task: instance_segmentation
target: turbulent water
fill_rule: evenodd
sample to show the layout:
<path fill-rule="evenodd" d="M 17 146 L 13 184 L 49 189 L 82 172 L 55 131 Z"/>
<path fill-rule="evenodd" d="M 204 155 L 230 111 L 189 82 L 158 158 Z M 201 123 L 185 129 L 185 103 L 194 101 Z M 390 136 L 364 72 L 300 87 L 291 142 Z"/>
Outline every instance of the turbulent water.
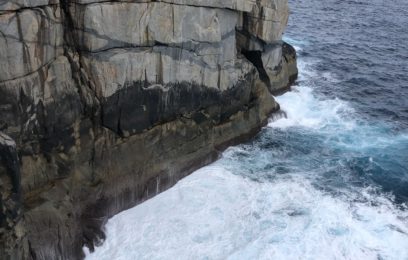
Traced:
<path fill-rule="evenodd" d="M 408 259 L 408 48 L 408 2 L 404 0 L 387 1 L 373 0 L 352 1 L 318 0 L 292 0 L 290 21 L 285 38 L 298 49 L 300 77 L 293 91 L 276 98 L 287 116 L 271 118 L 270 122 L 253 141 L 229 148 L 218 161 L 197 171 L 179 182 L 175 187 L 136 207 L 115 216 L 106 224 L 107 241 L 92 254 L 86 251 L 87 259 L 361 259 Z"/>

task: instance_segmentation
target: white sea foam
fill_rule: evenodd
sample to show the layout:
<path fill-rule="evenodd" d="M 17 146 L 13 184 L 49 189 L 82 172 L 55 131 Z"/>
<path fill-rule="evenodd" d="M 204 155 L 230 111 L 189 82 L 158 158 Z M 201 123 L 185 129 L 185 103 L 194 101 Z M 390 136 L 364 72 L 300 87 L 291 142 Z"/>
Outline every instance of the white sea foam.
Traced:
<path fill-rule="evenodd" d="M 333 125 L 337 127 L 341 125 L 346 128 L 355 127 L 354 121 L 347 119 L 347 115 L 353 114 L 353 110 L 348 103 L 339 99 L 319 99 L 313 92 L 313 79 L 322 77 L 312 68 L 319 61 L 315 60 L 307 60 L 299 59 L 298 63 L 299 75 L 299 82 L 297 86 L 292 87 L 292 91 L 280 96 L 276 97 L 277 102 L 280 104 L 281 110 L 285 112 L 286 117 L 279 119 L 281 120 L 271 121 L 268 126 L 279 128 L 284 128 L 296 126 L 318 129 L 322 129 L 329 125 Z M 335 76 L 326 71 L 325 77 L 332 81 L 336 81 Z"/>
<path fill-rule="evenodd" d="M 282 112 L 276 116 L 270 118 L 268 127 L 284 129 L 292 127 L 296 127 L 315 132 L 325 136 L 328 142 L 333 142 L 338 146 L 342 146 L 348 149 L 355 149 L 360 150 L 372 148 L 384 148 L 392 145 L 404 143 L 408 145 L 408 133 L 400 133 L 394 136 L 390 135 L 389 127 L 379 121 L 372 123 L 358 119 L 355 112 L 354 108 L 347 102 L 337 98 L 329 99 L 325 98 L 321 98 L 313 93 L 313 88 L 309 86 L 305 86 L 300 83 L 299 86 L 292 87 L 292 91 L 275 98 L 280 105 Z"/>
<path fill-rule="evenodd" d="M 212 165 L 201 169 L 181 181 L 173 188 L 134 208 L 121 213 L 110 219 L 106 226 L 107 238 L 104 244 L 91 254 L 86 250 L 87 259 L 274 259 L 380 259 L 408 259 L 408 214 L 397 209 L 385 198 L 369 198 L 375 201 L 376 206 L 372 206 L 372 201 L 363 203 L 347 199 L 334 198 L 317 190 L 306 180 L 300 176 L 292 175 L 266 183 L 254 182 L 228 172 L 221 166 Z"/>
<path fill-rule="evenodd" d="M 347 120 L 347 115 L 352 114 L 353 110 L 346 102 L 338 99 L 333 99 L 319 100 L 313 93 L 313 89 L 309 87 L 294 87 L 292 91 L 276 98 L 282 109 L 286 114 L 286 118 L 282 118 L 269 124 L 270 127 L 284 128 L 296 126 L 300 126 L 317 129 L 322 129 L 329 125 L 336 125 L 337 128 L 339 124 L 346 128 L 351 128 L 355 126 L 354 120 Z"/>

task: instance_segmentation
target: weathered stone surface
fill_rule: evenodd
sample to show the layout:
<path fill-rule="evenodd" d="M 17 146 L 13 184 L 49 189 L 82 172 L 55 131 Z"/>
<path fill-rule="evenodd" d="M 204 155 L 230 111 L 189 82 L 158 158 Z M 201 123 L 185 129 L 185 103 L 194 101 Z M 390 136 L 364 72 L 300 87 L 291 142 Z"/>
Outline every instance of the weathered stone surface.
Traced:
<path fill-rule="evenodd" d="M 52 61 L 63 52 L 62 46 L 63 42 L 63 29 L 61 23 L 61 13 L 59 7 L 43 7 L 45 8 L 25 9 L 20 12 L 15 12 L 0 14 L 0 82 L 17 78 L 24 76 L 36 71 Z"/>
<path fill-rule="evenodd" d="M 256 0 L 160 0 L 156 1 L 152 0 L 120 0 L 116 2 L 120 2 L 146 3 L 157 2 L 167 3 L 179 5 L 198 7 L 207 7 L 223 9 L 229 9 L 238 11 L 249 12 L 253 9 L 256 4 Z M 71 2 L 82 4 L 86 4 L 107 2 L 103 0 L 75 0 Z"/>
<path fill-rule="evenodd" d="M 188 49 L 197 50 L 200 55 L 205 47 L 217 50 L 223 47 L 221 41 L 229 36 L 234 36 L 235 28 L 238 24 L 239 14 L 230 10 L 167 4 L 169 3 L 152 2 L 154 3 L 104 3 L 88 5 L 71 5 L 71 12 L 75 14 L 74 22 L 82 47 L 86 50 L 94 52 L 110 48 L 140 46 L 153 46 L 158 43 Z M 231 50 L 234 50 L 234 46 L 230 45 Z M 231 54 L 226 58 L 232 58 Z M 224 52 L 229 51 L 224 48 Z M 218 50 L 219 54 L 223 50 Z"/>
<path fill-rule="evenodd" d="M 79 259 L 83 257 L 81 249 L 83 245 L 93 247 L 104 240 L 103 226 L 107 218 L 139 203 L 170 187 L 192 171 L 216 159 L 221 149 L 255 134 L 266 121 L 270 113 L 280 108 L 270 94 L 286 90 L 297 75 L 296 54 L 293 48 L 280 40 L 287 21 L 287 0 L 174 0 L 152 1 L 47 0 L 27 1 L 15 0 L 0 2 L 0 259 Z"/>
<path fill-rule="evenodd" d="M 282 39 L 282 35 L 288 21 L 289 9 L 288 10 L 287 0 L 257 0 L 256 4 L 250 13 L 244 13 L 244 30 L 248 32 L 256 37 L 266 43 L 273 43 L 274 41 L 278 41 Z"/>
<path fill-rule="evenodd" d="M 187 5 L 162 2 L 132 3 L 127 2 L 109 3 L 100 3 L 88 5 L 71 5 L 71 12 L 76 14 L 74 21 L 85 50 L 94 51 L 115 47 L 142 46 L 151 46 L 157 42 L 167 44 L 186 47 L 186 45 L 198 45 L 202 43 L 213 43 L 220 42 L 225 35 L 235 31 L 235 27 L 242 28 L 250 34 L 264 42 L 271 43 L 281 40 L 282 35 L 288 19 L 288 9 L 286 0 L 279 0 L 269 1 L 263 0 L 244 4 L 227 2 L 221 5 L 217 2 L 212 5 L 201 3 L 201 6 L 208 6 L 212 8 L 196 7 L 193 2 Z M 250 8 L 244 8 L 245 12 L 241 13 L 234 12 L 228 9 L 220 9 L 212 7 L 229 8 L 226 6 L 250 6 Z"/>
<path fill-rule="evenodd" d="M 288 63 L 283 56 L 282 51 L 282 44 L 272 45 L 268 46 L 262 54 L 261 57 L 265 70 L 270 82 L 270 90 L 274 93 L 279 92 L 282 88 L 286 88 L 289 84 L 289 76 L 287 68 L 288 67 Z"/>
<path fill-rule="evenodd" d="M 0 13 L 6 11 L 14 11 L 26 8 L 30 8 L 43 6 L 54 5 L 58 4 L 60 2 L 57 0 L 4 0 L 0 1 Z"/>
<path fill-rule="evenodd" d="M 296 52 L 293 47 L 286 43 L 283 43 L 276 46 L 270 46 L 262 55 L 262 59 L 265 69 L 267 75 L 269 79 L 269 88 L 272 94 L 279 94 L 284 92 L 288 90 L 291 84 L 296 80 L 298 73 L 296 59 Z"/>
<path fill-rule="evenodd" d="M 54 61 L 35 72 L 25 77 L 10 80 L 0 83 L 0 125 L 10 135 L 21 142 L 39 138 L 51 136 L 60 132 L 65 128 L 70 127 L 79 117 L 81 113 L 81 104 L 77 88 L 72 78 L 72 73 L 70 64 L 65 56 L 58 56 Z"/>
<path fill-rule="evenodd" d="M 294 47 L 284 42 L 282 46 L 284 58 L 288 65 L 288 69 L 287 67 L 289 78 L 289 82 L 291 82 L 293 83 L 296 79 L 298 75 L 298 71 L 296 57 L 296 51 Z"/>
<path fill-rule="evenodd" d="M 231 60 L 221 64 L 211 59 L 212 56 L 200 56 L 193 52 L 184 50 L 177 48 L 157 46 L 152 48 L 132 49 L 130 50 L 118 49 L 108 51 L 95 55 L 84 55 L 82 59 L 83 67 L 94 80 L 95 87 L 95 91 L 99 97 L 108 97 L 125 86 L 127 82 L 144 81 L 150 84 L 158 84 L 165 85 L 180 82 L 193 82 L 198 85 L 203 85 L 223 91 L 228 89 L 235 85 L 238 81 L 242 80 L 245 76 L 253 67 L 248 61 L 240 59 Z"/>

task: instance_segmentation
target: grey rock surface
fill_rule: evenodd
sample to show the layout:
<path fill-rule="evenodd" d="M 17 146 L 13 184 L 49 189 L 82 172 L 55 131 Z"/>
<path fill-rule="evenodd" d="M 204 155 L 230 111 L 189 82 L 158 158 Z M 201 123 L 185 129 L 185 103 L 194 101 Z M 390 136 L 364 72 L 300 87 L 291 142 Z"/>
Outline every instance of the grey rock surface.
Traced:
<path fill-rule="evenodd" d="M 36 71 L 42 67 L 52 62 L 55 58 L 63 53 L 62 45 L 63 43 L 63 30 L 61 22 L 61 13 L 59 7 L 46 7 L 33 9 L 24 9 L 18 12 L 11 12 L 0 15 L 0 82 L 25 76 Z"/>
<path fill-rule="evenodd" d="M 292 47 L 281 40 L 288 18 L 287 0 L 165 0 L 159 1 L 139 0 L 129 1 L 75 0 L 5 0 L 0 3 L 0 259 L 82 259 L 82 246 L 95 247 L 104 240 L 103 226 L 108 218 L 143 201 L 172 186 L 181 178 L 214 160 L 225 147 L 253 136 L 267 121 L 269 115 L 280 108 L 271 94 L 286 91 L 297 76 L 296 53 Z"/>

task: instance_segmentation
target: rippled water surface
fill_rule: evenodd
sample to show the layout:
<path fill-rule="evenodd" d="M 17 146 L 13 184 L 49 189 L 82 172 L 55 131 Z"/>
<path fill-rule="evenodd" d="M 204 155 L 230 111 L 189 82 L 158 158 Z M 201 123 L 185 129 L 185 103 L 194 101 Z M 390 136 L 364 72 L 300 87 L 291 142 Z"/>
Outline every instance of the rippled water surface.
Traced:
<path fill-rule="evenodd" d="M 136 207 L 115 216 L 107 224 L 107 241 L 93 253 L 86 252 L 88 259 L 397 259 L 408 259 L 408 50 L 408 2 L 404 0 L 380 1 L 291 0 L 290 5 L 292 12 L 285 39 L 298 49 L 300 77 L 293 91 L 276 98 L 288 117 L 272 120 L 253 141 L 227 149 L 220 160 L 197 171 L 179 182 L 175 187 Z"/>

